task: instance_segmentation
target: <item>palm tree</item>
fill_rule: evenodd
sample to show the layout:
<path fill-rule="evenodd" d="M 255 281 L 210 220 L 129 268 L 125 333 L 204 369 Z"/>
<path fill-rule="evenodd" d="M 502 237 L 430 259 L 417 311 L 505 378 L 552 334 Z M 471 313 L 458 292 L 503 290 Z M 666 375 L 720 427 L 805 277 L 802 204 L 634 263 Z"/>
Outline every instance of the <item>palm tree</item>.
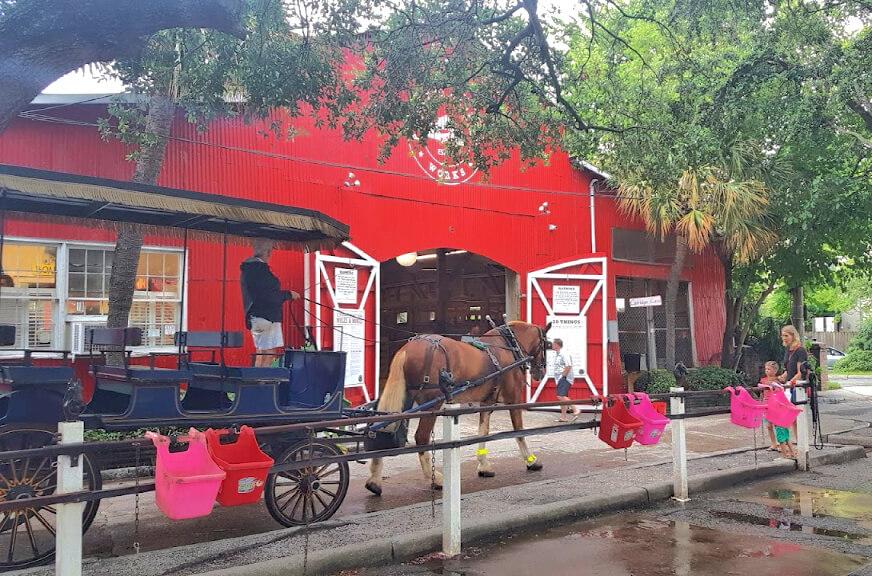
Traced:
<path fill-rule="evenodd" d="M 618 185 L 619 208 L 624 214 L 641 218 L 650 234 L 661 240 L 672 234 L 676 236 L 676 247 L 667 282 L 665 298 L 666 324 L 666 363 L 669 370 L 675 366 L 675 314 L 680 278 L 689 251 L 698 253 L 715 244 L 730 253 L 736 262 L 748 262 L 760 254 L 774 242 L 775 235 L 767 228 L 768 189 L 759 179 L 734 180 L 727 169 L 714 166 L 704 166 L 699 168 L 686 168 L 674 184 L 655 185 L 641 177 L 629 177 Z"/>

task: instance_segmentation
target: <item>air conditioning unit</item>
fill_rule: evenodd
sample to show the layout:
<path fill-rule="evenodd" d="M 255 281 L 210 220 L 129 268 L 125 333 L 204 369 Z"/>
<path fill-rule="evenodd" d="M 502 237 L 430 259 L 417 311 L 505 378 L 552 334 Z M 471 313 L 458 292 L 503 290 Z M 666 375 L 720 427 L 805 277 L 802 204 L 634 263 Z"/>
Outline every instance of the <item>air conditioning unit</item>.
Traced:
<path fill-rule="evenodd" d="M 87 335 L 87 330 L 91 328 L 106 327 L 105 322 L 85 322 L 80 321 L 76 322 L 70 322 L 71 336 L 71 343 L 70 350 L 73 355 L 81 355 L 88 353 L 88 347 L 86 339 Z"/>

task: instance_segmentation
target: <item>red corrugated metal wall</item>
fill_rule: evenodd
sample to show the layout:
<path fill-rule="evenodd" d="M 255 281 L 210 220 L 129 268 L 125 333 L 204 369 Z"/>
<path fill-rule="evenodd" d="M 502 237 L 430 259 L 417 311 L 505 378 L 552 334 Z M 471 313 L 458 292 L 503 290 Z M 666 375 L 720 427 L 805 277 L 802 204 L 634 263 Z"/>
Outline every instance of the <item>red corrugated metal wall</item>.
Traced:
<path fill-rule="evenodd" d="M 309 120 L 295 120 L 299 136 L 284 142 L 264 134 L 268 121 L 250 126 L 238 120 L 215 121 L 204 134 L 179 118 L 172 135 L 197 142 L 171 141 L 159 183 L 163 185 L 313 208 L 351 225 L 351 242 L 381 262 L 403 253 L 441 247 L 467 250 L 489 258 L 521 274 L 522 287 L 526 285 L 525 273 L 549 263 L 576 259 L 591 254 L 588 185 L 593 175 L 575 168 L 564 153 L 553 154 L 549 164 L 523 169 L 515 157 L 485 175 L 479 174 L 466 183 L 454 186 L 436 183 L 419 167 L 407 145 L 402 143 L 384 164 L 379 164 L 376 138 L 347 142 L 337 132 L 315 128 Z M 134 165 L 124 158 L 128 150 L 118 142 L 101 140 L 95 127 L 66 125 L 17 119 L 0 137 L 0 162 L 117 179 L 130 179 Z M 719 349 L 723 324 L 723 274 L 713 254 L 693 255 L 693 266 L 686 270 L 683 278 L 692 282 L 696 347 L 700 362 L 707 362 Z M 190 245 L 189 326 L 193 329 L 215 329 L 219 326 L 221 250 L 216 244 L 195 240 Z M 6 233 L 24 236 L 112 241 L 112 230 L 11 222 Z M 611 231 L 613 227 L 639 228 L 617 212 L 612 199 L 596 197 L 597 252 L 611 254 Z M 227 329 L 243 327 L 238 284 L 238 263 L 248 255 L 247 249 L 231 244 L 228 255 Z M 615 262 L 609 266 L 609 319 L 615 319 L 615 276 L 666 278 L 667 268 Z M 303 254 L 286 252 L 275 256 L 272 264 L 288 289 L 303 285 Z M 51 114 L 90 123 L 106 111 L 102 106 L 90 105 L 51 110 Z M 619 355 L 615 344 L 610 352 L 610 390 L 620 381 Z M 179 238 L 149 238 L 148 243 L 179 245 Z M 351 171 L 360 186 L 343 185 Z M 537 208 L 547 200 L 551 214 L 541 214 Z M 297 319 L 303 317 L 302 306 L 295 302 Z"/>

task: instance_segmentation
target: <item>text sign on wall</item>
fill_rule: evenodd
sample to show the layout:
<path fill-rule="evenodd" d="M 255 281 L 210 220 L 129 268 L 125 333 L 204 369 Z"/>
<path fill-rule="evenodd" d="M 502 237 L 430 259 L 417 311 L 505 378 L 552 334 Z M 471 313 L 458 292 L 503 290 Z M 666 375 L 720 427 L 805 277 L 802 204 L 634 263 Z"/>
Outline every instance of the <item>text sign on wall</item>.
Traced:
<path fill-rule="evenodd" d="M 580 314 L 580 290 L 579 286 L 573 285 L 555 285 L 553 288 L 552 301 L 554 314 Z"/>
<path fill-rule="evenodd" d="M 629 299 L 629 305 L 631 308 L 646 307 L 654 307 L 662 305 L 662 297 L 659 295 L 646 297 L 634 298 Z"/>
<path fill-rule="evenodd" d="M 581 372 L 587 370 L 587 318 L 582 316 L 562 316 L 554 315 L 547 317 L 547 322 L 551 322 L 551 327 L 548 333 L 548 338 L 553 341 L 557 337 L 563 341 L 563 354 L 571 357 L 573 379 L 580 377 Z M 552 349 L 547 352 L 547 374 L 552 377 L 555 353 Z"/>
<path fill-rule="evenodd" d="M 358 293 L 358 269 L 336 267 L 334 270 L 334 278 L 335 304 L 356 304 Z"/>
<path fill-rule="evenodd" d="M 334 314 L 333 347 L 334 351 L 342 351 L 346 353 L 345 386 L 358 386 L 364 383 L 365 335 L 365 319 L 362 313 L 355 310 L 349 310 L 337 309 Z"/>

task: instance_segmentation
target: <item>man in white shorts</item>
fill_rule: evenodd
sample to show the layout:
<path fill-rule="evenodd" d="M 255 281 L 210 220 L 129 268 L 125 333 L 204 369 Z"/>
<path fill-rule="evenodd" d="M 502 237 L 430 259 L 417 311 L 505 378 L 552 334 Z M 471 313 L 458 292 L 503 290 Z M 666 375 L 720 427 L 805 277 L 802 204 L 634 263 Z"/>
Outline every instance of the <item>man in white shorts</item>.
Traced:
<path fill-rule="evenodd" d="M 266 239 L 255 239 L 253 243 L 253 256 L 240 264 L 242 296 L 247 328 L 251 331 L 257 353 L 255 366 L 262 367 L 270 366 L 274 359 L 282 354 L 284 346 L 282 324 L 283 305 L 285 301 L 298 299 L 300 295 L 295 292 L 281 289 L 279 280 L 270 270 L 268 263 L 273 247 L 273 241 Z"/>

